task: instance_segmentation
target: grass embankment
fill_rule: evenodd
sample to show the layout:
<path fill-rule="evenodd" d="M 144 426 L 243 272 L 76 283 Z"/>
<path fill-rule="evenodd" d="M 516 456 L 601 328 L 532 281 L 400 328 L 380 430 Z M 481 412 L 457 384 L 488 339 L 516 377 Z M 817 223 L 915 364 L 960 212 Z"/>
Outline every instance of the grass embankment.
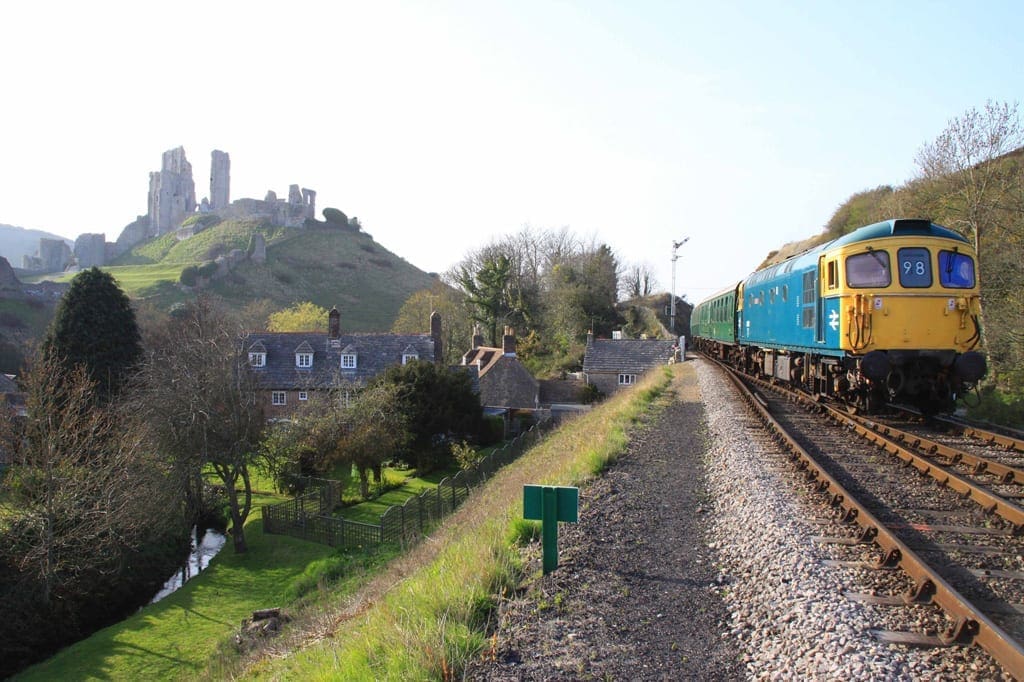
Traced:
<path fill-rule="evenodd" d="M 230 649 L 230 638 L 254 609 L 288 605 L 315 591 L 324 578 L 335 581 L 334 595 L 342 595 L 361 586 L 397 550 L 339 552 L 333 548 L 280 535 L 266 536 L 262 533 L 261 506 L 286 501 L 288 497 L 274 493 L 275 479 L 265 472 L 252 471 L 253 511 L 245 527 L 250 552 L 242 556 L 235 555 L 229 542 L 206 570 L 173 594 L 133 616 L 67 648 L 16 678 L 20 680 L 83 679 L 170 679 L 195 677 L 221 649 Z M 345 516 L 376 523 L 381 512 L 380 500 L 386 498 L 396 505 L 436 483 L 431 477 L 419 478 L 407 475 L 413 472 L 392 472 L 391 477 L 407 474 L 401 486 L 377 499 L 347 508 Z M 0 521 L 4 507 L 0 504 Z"/>
<path fill-rule="evenodd" d="M 516 539 L 536 529 L 520 519 L 523 484 L 579 485 L 596 475 L 623 451 L 630 426 L 641 418 L 668 386 L 673 369 L 648 376 L 633 390 L 616 395 L 586 415 L 567 424 L 491 480 L 483 491 L 475 495 L 428 540 L 397 559 L 352 600 L 326 591 L 273 646 L 274 653 L 244 664 L 226 657 L 213 660 L 206 676 L 217 679 L 242 675 L 263 679 L 321 679 L 380 680 L 457 679 L 467 662 L 487 647 L 486 629 L 498 595 L 507 593 L 520 581 L 522 568 Z"/>
<path fill-rule="evenodd" d="M 236 556 L 228 544 L 201 575 L 158 603 L 146 607 L 131 617 L 65 649 L 46 661 L 31 668 L 16 678 L 20 680 L 169 679 L 193 677 L 203 669 L 221 641 L 230 636 L 253 610 L 282 605 L 288 587 L 303 571 L 307 564 L 333 553 L 332 548 L 281 536 L 264 536 L 259 509 L 257 505 L 246 525 L 249 553 Z M 260 494 L 254 501 L 260 504 L 281 500 Z"/>
<path fill-rule="evenodd" d="M 624 449 L 629 426 L 638 420 L 668 384 L 668 374 L 657 372 L 632 390 L 613 397 L 592 412 L 569 423 L 495 477 L 482 492 L 473 496 L 431 539 L 396 558 L 396 547 L 368 551 L 344 551 L 279 535 L 262 534 L 261 507 L 286 498 L 261 493 L 255 497 L 253 513 L 245 527 L 250 552 L 239 557 L 227 546 L 203 574 L 160 602 L 68 648 L 19 676 L 19 680 L 86 679 L 222 679 L 245 674 L 258 677 L 305 679 L 439 679 L 452 676 L 486 645 L 486 626 L 497 595 L 505 593 L 519 581 L 521 569 L 515 536 L 537 531 L 534 523 L 521 520 L 521 492 L 524 483 L 579 484 L 599 472 Z M 280 658 L 240 659 L 231 640 L 242 622 L 253 610 L 282 605 L 298 617 L 272 645 Z M 411 479 L 401 488 L 386 493 L 400 502 L 429 484 Z M 265 491 L 273 483 L 262 478 L 254 484 Z"/>

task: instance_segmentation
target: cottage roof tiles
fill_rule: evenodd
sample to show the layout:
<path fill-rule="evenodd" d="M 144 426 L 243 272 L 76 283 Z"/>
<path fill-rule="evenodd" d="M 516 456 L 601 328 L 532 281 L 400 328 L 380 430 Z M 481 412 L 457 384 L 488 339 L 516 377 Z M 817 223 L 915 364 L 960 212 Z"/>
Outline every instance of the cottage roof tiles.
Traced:
<path fill-rule="evenodd" d="M 342 334 L 338 339 L 331 339 L 324 332 L 256 332 L 249 334 L 244 344 L 253 352 L 260 345 L 266 353 L 266 364 L 261 367 L 253 367 L 261 388 L 268 390 L 303 390 L 332 387 L 345 382 L 361 385 L 382 372 L 390 365 L 401 365 L 403 354 L 410 355 L 407 349 L 412 348 L 420 360 L 434 361 L 434 341 L 430 335 L 374 334 Z M 298 352 L 313 353 L 312 367 L 296 368 L 296 356 Z M 356 367 L 349 369 L 341 367 L 341 356 L 356 354 Z"/>
<path fill-rule="evenodd" d="M 666 364 L 672 355 L 673 340 L 647 339 L 596 339 L 587 345 L 582 369 L 586 373 L 619 373 L 642 374 L 657 365 Z"/>

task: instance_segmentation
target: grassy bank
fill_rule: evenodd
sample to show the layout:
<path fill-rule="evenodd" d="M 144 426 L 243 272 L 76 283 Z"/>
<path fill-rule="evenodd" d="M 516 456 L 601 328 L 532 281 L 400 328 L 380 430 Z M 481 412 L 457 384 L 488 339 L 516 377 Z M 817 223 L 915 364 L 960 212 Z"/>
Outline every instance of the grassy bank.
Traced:
<path fill-rule="evenodd" d="M 214 680 L 243 675 L 260 679 L 329 679 L 380 680 L 457 679 L 467 662 L 488 646 L 486 628 L 497 598 L 520 582 L 521 569 L 516 540 L 523 532 L 521 500 L 524 483 L 579 485 L 594 476 L 618 456 L 627 442 L 629 428 L 648 411 L 667 387 L 673 372 L 687 371 L 681 365 L 654 373 L 632 390 L 613 397 L 588 414 L 569 423 L 495 477 L 483 491 L 473 496 L 433 537 L 394 561 L 353 600 L 325 591 L 274 646 L 274 654 L 241 661 L 224 656 L 213 661 L 205 676 Z"/>
<path fill-rule="evenodd" d="M 20 680 L 169 679 L 193 677 L 206 666 L 220 641 L 230 636 L 253 610 L 281 605 L 287 588 L 303 571 L 306 565 L 333 552 L 332 548 L 281 536 L 264 536 L 258 506 L 245 526 L 250 549 L 246 555 L 234 555 L 229 543 L 204 573 L 158 603 L 146 607 L 131 617 L 63 650 L 48 660 L 29 669 L 14 679 Z M 258 503 L 278 501 L 261 495 Z"/>

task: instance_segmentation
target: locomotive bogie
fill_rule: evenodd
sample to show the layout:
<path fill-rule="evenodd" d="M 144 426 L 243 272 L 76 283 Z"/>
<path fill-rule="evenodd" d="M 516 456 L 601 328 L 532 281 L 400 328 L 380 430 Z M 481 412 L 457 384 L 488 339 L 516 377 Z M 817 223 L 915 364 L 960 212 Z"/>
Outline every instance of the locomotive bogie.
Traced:
<path fill-rule="evenodd" d="M 735 286 L 695 306 L 693 332 L 699 348 L 703 337 L 736 347 L 734 363 L 747 371 L 841 398 L 868 409 L 885 402 L 910 402 L 929 409 L 950 409 L 954 400 L 985 375 L 985 357 L 974 350 L 980 339 L 980 298 L 973 249 L 962 236 L 926 220 L 890 220 L 863 228 L 780 263 L 755 272 Z"/>

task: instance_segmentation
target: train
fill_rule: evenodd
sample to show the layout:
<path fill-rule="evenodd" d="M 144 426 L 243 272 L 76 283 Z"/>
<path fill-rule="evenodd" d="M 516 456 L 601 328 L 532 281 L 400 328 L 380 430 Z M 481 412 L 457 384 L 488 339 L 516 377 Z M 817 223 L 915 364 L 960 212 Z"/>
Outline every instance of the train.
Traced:
<path fill-rule="evenodd" d="M 910 405 L 928 413 L 947 412 L 986 375 L 986 357 L 977 350 L 981 337 L 981 309 L 976 254 L 970 242 L 960 234 L 926 219 L 891 219 L 863 227 L 760 270 L 695 305 L 691 318 L 691 339 L 696 349 L 749 374 L 788 383 L 815 395 L 834 398 L 867 413 L 879 413 L 894 404 Z"/>

